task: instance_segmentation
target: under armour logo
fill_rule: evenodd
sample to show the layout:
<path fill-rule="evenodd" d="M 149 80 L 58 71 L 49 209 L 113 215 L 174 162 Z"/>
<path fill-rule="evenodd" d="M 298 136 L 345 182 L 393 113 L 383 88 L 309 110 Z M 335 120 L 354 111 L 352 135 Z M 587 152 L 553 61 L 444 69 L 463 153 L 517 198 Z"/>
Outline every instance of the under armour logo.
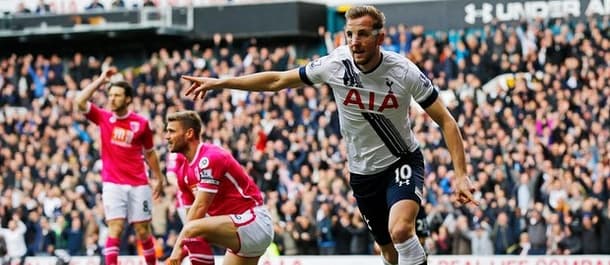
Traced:
<path fill-rule="evenodd" d="M 493 5 L 488 3 L 483 3 L 481 9 L 476 9 L 475 4 L 472 3 L 465 6 L 464 9 L 466 13 L 465 18 L 464 16 L 464 21 L 469 24 L 475 24 L 477 18 L 481 18 L 482 19 L 482 23 L 488 23 L 492 21 L 494 17 L 492 13 L 493 9 Z"/>

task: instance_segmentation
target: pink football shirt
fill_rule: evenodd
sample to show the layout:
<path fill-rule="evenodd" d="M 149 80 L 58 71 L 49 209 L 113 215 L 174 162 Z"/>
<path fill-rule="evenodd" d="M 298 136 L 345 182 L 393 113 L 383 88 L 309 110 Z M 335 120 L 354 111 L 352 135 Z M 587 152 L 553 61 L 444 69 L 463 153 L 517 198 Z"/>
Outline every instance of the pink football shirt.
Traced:
<path fill-rule="evenodd" d="M 242 213 L 256 206 L 262 205 L 263 202 L 261 192 L 252 179 L 243 168 L 233 157 L 229 152 L 218 146 L 211 144 L 206 144 L 202 143 L 199 146 L 194 160 L 189 163 L 188 178 L 189 181 L 195 181 L 198 190 L 207 192 L 216 193 L 213 201 L 208 210 L 208 214 L 212 216 Z"/>
<path fill-rule="evenodd" d="M 167 157 L 166 168 L 166 176 L 174 175 L 175 176 L 178 189 L 177 188 L 176 201 L 177 207 L 190 207 L 194 201 L 194 190 L 196 190 L 197 184 L 197 180 L 195 179 L 189 181 L 188 179 L 189 173 L 187 173 L 189 169 L 187 160 L 185 156 L 179 153 L 169 153 Z M 190 174 L 192 176 L 194 174 Z"/>
<path fill-rule="evenodd" d="M 101 143 L 101 156 L 103 165 L 102 172 L 102 181 L 118 184 L 135 186 L 144 185 L 148 185 L 148 179 L 143 152 L 150 151 L 153 147 L 153 133 L 150 124 L 147 119 L 142 116 L 129 111 L 124 117 L 118 117 L 111 112 L 100 108 L 91 103 L 88 103 L 88 110 L 85 115 L 90 120 L 100 127 Z"/>

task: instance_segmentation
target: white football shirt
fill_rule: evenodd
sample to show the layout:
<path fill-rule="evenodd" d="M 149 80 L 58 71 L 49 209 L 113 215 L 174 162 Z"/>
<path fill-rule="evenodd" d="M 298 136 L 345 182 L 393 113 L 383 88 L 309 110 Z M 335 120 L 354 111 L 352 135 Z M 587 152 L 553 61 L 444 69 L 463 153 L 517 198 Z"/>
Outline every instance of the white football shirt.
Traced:
<path fill-rule="evenodd" d="M 432 104 L 438 98 L 438 93 L 428 78 L 408 59 L 396 53 L 382 50 L 382 59 L 380 64 L 369 72 L 363 72 L 355 66 L 349 48 L 345 45 L 336 49 L 330 54 L 309 63 L 299 69 L 301 80 L 307 84 L 326 83 L 332 88 L 338 108 L 342 134 L 348 150 L 348 163 L 350 172 L 358 174 L 368 175 L 378 173 L 386 169 L 401 156 L 418 148 L 418 144 L 411 130 L 408 114 L 409 107 L 412 97 L 424 109 Z"/>

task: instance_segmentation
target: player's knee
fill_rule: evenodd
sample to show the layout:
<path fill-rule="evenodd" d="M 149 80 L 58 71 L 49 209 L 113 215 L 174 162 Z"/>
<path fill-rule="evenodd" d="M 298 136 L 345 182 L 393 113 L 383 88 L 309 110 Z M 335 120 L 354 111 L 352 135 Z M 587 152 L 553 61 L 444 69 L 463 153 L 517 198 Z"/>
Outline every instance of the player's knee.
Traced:
<path fill-rule="evenodd" d="M 120 221 L 113 221 L 108 223 L 108 235 L 111 237 L 116 238 L 120 237 L 121 234 L 124 226 L 124 223 Z"/>
<path fill-rule="evenodd" d="M 150 234 L 150 230 L 149 225 L 148 223 L 137 223 L 139 224 L 135 224 L 134 227 L 135 232 L 139 239 L 143 240 L 147 239 Z"/>
<path fill-rule="evenodd" d="M 109 231 L 114 233 L 118 233 L 122 232 L 122 230 L 123 226 L 118 224 L 109 224 L 108 227 Z"/>
<path fill-rule="evenodd" d="M 395 224 L 391 227 L 390 228 L 390 235 L 393 243 L 395 244 L 404 242 L 414 236 L 414 229 L 415 227 L 413 223 L 408 222 L 404 221 L 400 221 Z"/>
<path fill-rule="evenodd" d="M 185 238 L 194 238 L 196 237 L 201 236 L 203 237 L 205 235 L 197 234 L 197 227 L 196 222 L 191 221 L 184 225 L 183 230 L 183 234 Z"/>

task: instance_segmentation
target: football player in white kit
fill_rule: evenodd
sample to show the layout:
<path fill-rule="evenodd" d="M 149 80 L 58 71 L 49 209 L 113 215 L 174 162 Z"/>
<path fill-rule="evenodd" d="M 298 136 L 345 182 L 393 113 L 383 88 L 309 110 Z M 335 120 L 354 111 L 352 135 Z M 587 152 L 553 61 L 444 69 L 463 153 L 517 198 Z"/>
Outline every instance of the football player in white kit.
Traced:
<path fill-rule="evenodd" d="M 384 40 L 385 15 L 373 6 L 354 6 L 346 12 L 345 36 L 348 44 L 336 49 L 330 54 L 297 69 L 280 72 L 265 72 L 225 79 L 182 76 L 193 83 L 186 93 L 202 100 L 207 90 L 221 88 L 230 88 L 253 91 L 274 91 L 325 82 L 332 88 L 338 107 L 342 135 L 348 150 L 348 165 L 350 173 L 350 183 L 363 216 L 381 249 L 384 264 L 417 265 L 426 263 L 425 253 L 415 233 L 416 217 L 420 207 L 424 177 L 424 165 L 423 156 L 411 129 L 408 114 L 412 97 L 440 127 L 453 161 L 455 177 L 453 181 L 454 192 L 458 202 L 478 204 L 473 198 L 474 189 L 467 174 L 463 141 L 457 124 L 438 96 L 438 92 L 427 77 L 408 59 L 394 52 L 383 51 L 380 47 Z"/>

